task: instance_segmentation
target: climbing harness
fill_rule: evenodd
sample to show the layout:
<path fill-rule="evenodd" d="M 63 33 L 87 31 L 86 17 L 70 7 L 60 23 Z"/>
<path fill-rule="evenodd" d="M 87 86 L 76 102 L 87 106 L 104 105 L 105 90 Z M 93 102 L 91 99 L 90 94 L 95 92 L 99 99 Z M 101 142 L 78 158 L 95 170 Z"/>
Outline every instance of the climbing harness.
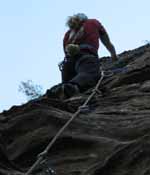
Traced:
<path fill-rule="evenodd" d="M 79 107 L 78 109 L 72 116 L 65 124 L 57 133 L 55 136 L 50 142 L 43 152 L 42 152 L 38 155 L 38 159 L 37 160 L 30 168 L 25 174 L 26 175 L 30 175 L 33 171 L 41 162 L 42 161 L 43 161 L 46 156 L 47 156 L 48 152 L 53 145 L 61 134 L 76 117 L 85 110 L 87 111 L 88 107 L 88 105 L 89 101 L 93 98 L 95 94 L 100 92 L 99 89 L 99 85 L 100 87 L 101 83 L 105 76 L 104 72 L 101 68 L 101 77 L 95 87 L 92 92 L 88 97 L 84 103 L 84 104 Z M 52 169 L 50 168 L 50 173 L 48 174 L 52 175 L 54 174 L 50 174 L 51 173 L 55 171 L 53 171 L 51 172 Z"/>

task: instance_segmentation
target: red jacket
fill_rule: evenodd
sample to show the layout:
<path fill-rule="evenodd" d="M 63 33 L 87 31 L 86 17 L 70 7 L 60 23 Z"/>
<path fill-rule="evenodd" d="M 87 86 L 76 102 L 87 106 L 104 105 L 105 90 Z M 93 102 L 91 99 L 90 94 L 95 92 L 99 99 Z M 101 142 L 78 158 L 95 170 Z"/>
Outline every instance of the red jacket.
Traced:
<path fill-rule="evenodd" d="M 84 22 L 82 26 L 83 28 L 83 33 L 78 37 L 76 39 L 74 43 L 74 44 L 78 44 L 82 46 L 84 46 L 84 48 L 81 47 L 81 52 L 92 52 L 96 54 L 98 53 L 99 45 L 99 39 L 103 33 L 104 34 L 106 32 L 105 28 L 102 25 L 98 20 L 94 19 L 88 19 L 88 20 Z M 64 37 L 63 44 L 64 50 L 65 52 L 65 47 L 72 42 L 72 39 L 69 39 L 71 31 L 72 30 L 68 30 L 65 35 Z M 92 46 L 90 47 L 85 47 L 87 46 Z M 76 32 L 78 32 L 77 30 Z"/>

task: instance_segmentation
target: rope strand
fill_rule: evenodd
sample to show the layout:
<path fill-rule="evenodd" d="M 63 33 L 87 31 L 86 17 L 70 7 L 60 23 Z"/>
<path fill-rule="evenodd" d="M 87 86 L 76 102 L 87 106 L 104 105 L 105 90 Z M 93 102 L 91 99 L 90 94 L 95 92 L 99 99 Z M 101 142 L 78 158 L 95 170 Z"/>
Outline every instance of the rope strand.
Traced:
<path fill-rule="evenodd" d="M 68 126 L 80 113 L 82 109 L 82 108 L 86 107 L 89 102 L 98 91 L 99 93 L 99 90 L 98 89 L 101 84 L 102 81 L 105 75 L 104 76 L 104 72 L 105 71 L 101 70 L 101 77 L 95 87 L 93 91 L 88 97 L 86 101 L 85 101 L 83 105 L 81 105 L 78 109 L 72 116 L 65 124 L 57 133 L 55 136 L 50 142 L 43 152 L 40 153 L 37 160 L 30 168 L 25 174 L 26 175 L 30 175 L 33 171 L 40 163 L 47 154 L 50 149 L 56 141 L 58 138 Z"/>

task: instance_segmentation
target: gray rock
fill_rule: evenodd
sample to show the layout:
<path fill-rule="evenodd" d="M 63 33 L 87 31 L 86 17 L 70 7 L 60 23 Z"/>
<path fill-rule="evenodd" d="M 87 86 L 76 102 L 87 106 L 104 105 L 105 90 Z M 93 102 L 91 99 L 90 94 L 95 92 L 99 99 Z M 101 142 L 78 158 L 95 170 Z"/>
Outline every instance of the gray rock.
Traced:
<path fill-rule="evenodd" d="M 83 113 L 73 120 L 69 126 L 58 139 L 48 153 L 46 161 L 35 169 L 33 174 L 44 175 L 49 167 L 55 170 L 56 174 L 63 175 L 119 175 L 131 174 L 134 175 L 146 175 L 150 174 L 150 87 L 150 46 L 149 44 L 136 49 L 124 52 L 118 56 L 125 61 L 128 71 L 124 73 L 116 74 L 110 77 L 105 78 L 102 84 L 110 92 L 104 96 L 101 94 L 96 94 L 88 104 L 89 112 Z M 1 146 L 6 149 L 0 149 L 0 174 L 5 175 L 10 175 L 25 172 L 31 167 L 36 160 L 38 154 L 42 152 L 61 127 L 69 120 L 72 115 L 86 99 L 92 90 L 91 89 L 87 92 L 63 101 L 55 99 L 40 98 L 29 102 L 21 106 L 14 106 L 11 109 L 0 114 Z M 104 58 L 102 58 L 102 65 L 107 69 L 112 65 L 107 66 Z"/>

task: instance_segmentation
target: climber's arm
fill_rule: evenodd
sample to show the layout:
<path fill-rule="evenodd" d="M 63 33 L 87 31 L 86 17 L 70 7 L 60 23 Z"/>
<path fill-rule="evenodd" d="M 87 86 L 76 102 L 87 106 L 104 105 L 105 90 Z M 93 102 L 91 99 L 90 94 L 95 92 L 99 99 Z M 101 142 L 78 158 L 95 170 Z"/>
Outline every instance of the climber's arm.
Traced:
<path fill-rule="evenodd" d="M 113 61 L 117 61 L 118 60 L 115 48 L 111 42 L 107 33 L 108 32 L 104 32 L 100 35 L 100 39 L 101 41 L 110 53 Z"/>

